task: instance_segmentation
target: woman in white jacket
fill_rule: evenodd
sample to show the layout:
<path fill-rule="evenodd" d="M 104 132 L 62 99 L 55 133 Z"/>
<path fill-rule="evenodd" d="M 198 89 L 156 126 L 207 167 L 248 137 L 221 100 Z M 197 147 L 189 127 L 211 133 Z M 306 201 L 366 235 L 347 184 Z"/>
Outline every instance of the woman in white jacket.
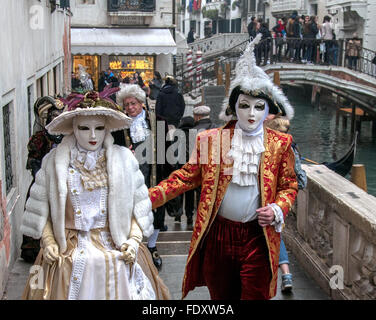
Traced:
<path fill-rule="evenodd" d="M 152 262 L 150 254 L 142 242 L 143 235 L 147 237 L 153 232 L 153 216 L 147 189 L 136 159 L 129 149 L 113 144 L 111 132 L 129 127 L 131 120 L 107 96 L 113 92 L 104 93 L 90 92 L 85 95 L 77 95 L 73 98 L 65 101 L 67 110 L 57 117 L 46 127 L 50 134 L 61 134 L 66 135 L 60 145 L 45 156 L 31 191 L 22 222 L 21 230 L 25 235 L 41 239 L 41 250 L 36 261 L 38 276 L 43 277 L 43 283 L 35 288 L 31 275 L 23 295 L 23 299 L 169 299 L 169 293 Z"/>

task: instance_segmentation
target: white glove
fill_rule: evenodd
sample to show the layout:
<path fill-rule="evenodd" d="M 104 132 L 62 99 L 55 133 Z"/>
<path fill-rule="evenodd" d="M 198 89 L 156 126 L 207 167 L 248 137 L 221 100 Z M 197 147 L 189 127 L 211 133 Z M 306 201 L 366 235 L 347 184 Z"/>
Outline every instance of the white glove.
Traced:
<path fill-rule="evenodd" d="M 136 250 L 132 244 L 128 243 L 124 243 L 121 247 L 120 250 L 122 253 L 122 257 L 121 255 L 120 259 L 124 260 L 126 264 L 132 264 L 135 262 L 136 258 Z M 128 241 L 131 240 L 130 238 Z"/>
<path fill-rule="evenodd" d="M 47 222 L 43 230 L 42 237 L 43 256 L 47 263 L 51 264 L 57 260 L 58 260 L 59 256 L 59 247 L 54 237 L 53 231 L 52 224 L 50 220 L 47 220 Z"/>

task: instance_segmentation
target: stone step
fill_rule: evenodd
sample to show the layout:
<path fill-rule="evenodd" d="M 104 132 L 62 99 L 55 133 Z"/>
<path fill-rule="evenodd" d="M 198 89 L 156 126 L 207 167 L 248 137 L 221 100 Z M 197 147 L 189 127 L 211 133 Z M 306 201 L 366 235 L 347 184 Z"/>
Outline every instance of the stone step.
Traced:
<path fill-rule="evenodd" d="M 225 90 L 225 86 L 221 85 L 223 86 L 204 86 L 204 96 L 217 96 L 224 95 Z"/>
<path fill-rule="evenodd" d="M 161 255 L 187 255 L 189 251 L 190 241 L 163 241 L 161 242 L 157 241 L 156 247 L 157 245 L 158 253 Z"/>
<path fill-rule="evenodd" d="M 165 232 L 161 232 L 159 233 L 156 245 L 158 249 L 159 255 L 187 255 L 188 253 L 190 242 L 192 235 L 192 231 L 167 231 Z M 147 244 L 147 239 L 144 238 L 143 241 L 146 246 Z"/>
<path fill-rule="evenodd" d="M 158 242 L 171 241 L 190 241 L 192 236 L 192 231 L 168 231 L 164 232 L 160 232 L 158 236 Z"/>

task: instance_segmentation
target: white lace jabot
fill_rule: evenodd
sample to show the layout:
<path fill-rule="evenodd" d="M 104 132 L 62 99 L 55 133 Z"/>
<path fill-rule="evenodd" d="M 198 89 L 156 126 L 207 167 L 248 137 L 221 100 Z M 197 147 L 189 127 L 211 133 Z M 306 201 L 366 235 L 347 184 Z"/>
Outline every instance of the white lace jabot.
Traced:
<path fill-rule="evenodd" d="M 71 164 L 73 164 L 75 160 L 79 161 L 80 163 L 84 163 L 85 170 L 86 169 L 90 171 L 94 169 L 96 165 L 98 159 L 102 156 L 103 156 L 105 149 L 102 147 L 95 151 L 89 151 L 83 148 L 77 143 L 76 145 L 72 147 L 71 152 Z"/>
<path fill-rule="evenodd" d="M 259 134 L 254 136 L 246 135 L 237 123 L 234 131 L 234 135 L 231 142 L 231 149 L 227 155 L 234 160 L 233 169 L 233 175 L 232 182 L 242 186 L 256 185 L 258 182 L 258 170 L 261 153 L 265 151 L 263 137 L 263 130 L 261 130 Z"/>
<path fill-rule="evenodd" d="M 143 109 L 141 113 L 135 117 L 131 117 L 133 121 L 130 127 L 130 135 L 133 143 L 138 143 L 146 140 L 146 138 L 150 135 L 150 131 L 148 125 L 146 121 L 146 113 L 144 109 Z"/>

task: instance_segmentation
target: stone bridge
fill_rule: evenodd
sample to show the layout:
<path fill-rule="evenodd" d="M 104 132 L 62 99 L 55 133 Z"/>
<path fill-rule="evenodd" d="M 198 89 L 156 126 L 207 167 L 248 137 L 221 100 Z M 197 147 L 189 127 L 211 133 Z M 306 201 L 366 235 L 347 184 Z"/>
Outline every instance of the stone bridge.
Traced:
<path fill-rule="evenodd" d="M 275 72 L 279 72 L 281 84 L 289 85 L 294 84 L 306 84 L 327 89 L 339 95 L 352 101 L 367 112 L 376 116 L 376 78 L 366 74 L 352 70 L 346 67 L 338 66 L 313 65 L 286 63 L 278 63 L 263 66 L 264 71 L 272 77 Z"/>

